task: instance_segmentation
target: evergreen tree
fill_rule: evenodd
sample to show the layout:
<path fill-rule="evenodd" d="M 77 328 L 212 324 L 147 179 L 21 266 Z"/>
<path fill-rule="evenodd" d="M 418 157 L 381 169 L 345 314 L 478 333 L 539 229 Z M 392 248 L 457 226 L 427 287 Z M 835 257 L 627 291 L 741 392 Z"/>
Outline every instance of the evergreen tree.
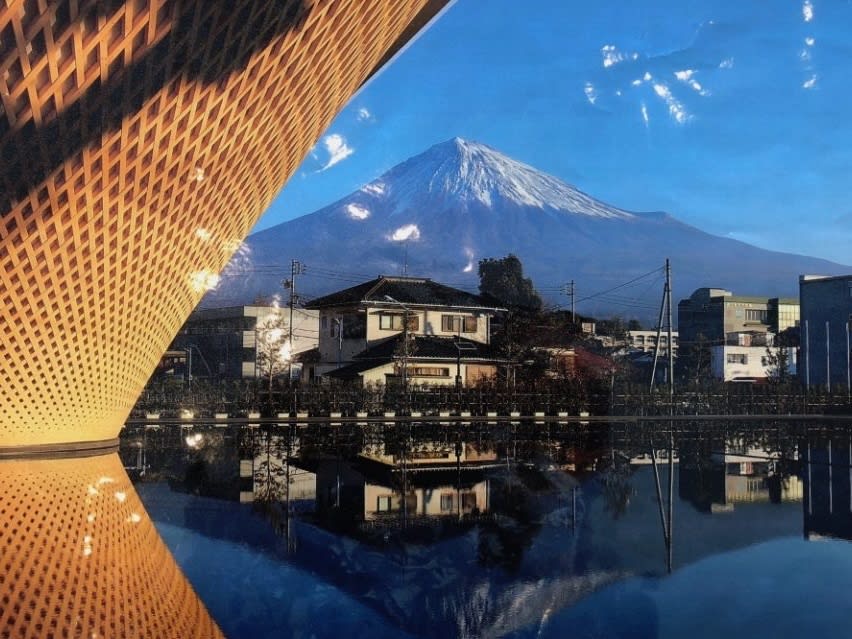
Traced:
<path fill-rule="evenodd" d="M 524 278 L 522 262 L 513 253 L 505 257 L 497 259 L 491 258 L 480 260 L 478 269 L 480 281 L 479 290 L 482 295 L 492 298 L 511 309 L 530 311 L 539 311 L 542 306 L 542 299 L 536 291 L 530 278 Z"/>

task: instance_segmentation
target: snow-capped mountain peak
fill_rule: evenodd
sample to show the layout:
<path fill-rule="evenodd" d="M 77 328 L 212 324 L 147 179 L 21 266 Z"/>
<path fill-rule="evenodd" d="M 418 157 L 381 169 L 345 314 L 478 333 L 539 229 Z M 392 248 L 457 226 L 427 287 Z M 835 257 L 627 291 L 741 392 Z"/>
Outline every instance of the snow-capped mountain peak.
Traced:
<path fill-rule="evenodd" d="M 362 189 L 362 193 L 368 193 L 389 199 L 395 212 L 407 211 L 415 204 L 414 196 L 421 200 L 425 194 L 450 199 L 459 204 L 477 204 L 488 208 L 503 207 L 507 205 L 593 217 L 626 219 L 635 217 L 630 213 L 613 207 L 591 197 L 559 179 L 509 157 L 484 144 L 457 137 L 436 145 L 395 167 Z"/>

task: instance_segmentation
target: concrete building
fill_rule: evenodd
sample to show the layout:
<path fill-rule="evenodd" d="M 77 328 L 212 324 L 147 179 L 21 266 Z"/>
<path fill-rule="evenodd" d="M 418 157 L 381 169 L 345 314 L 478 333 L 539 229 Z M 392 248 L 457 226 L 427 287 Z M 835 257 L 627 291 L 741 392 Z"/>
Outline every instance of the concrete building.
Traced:
<path fill-rule="evenodd" d="M 776 366 L 774 362 L 779 356 L 780 348 L 765 344 L 757 345 L 748 340 L 729 339 L 723 344 L 710 346 L 710 368 L 712 378 L 724 381 L 761 381 L 769 379 L 776 374 Z M 796 375 L 797 365 L 796 348 L 786 348 L 785 358 L 788 375 Z"/>
<path fill-rule="evenodd" d="M 170 350 L 191 353 L 192 368 L 186 371 L 194 377 L 204 377 L 214 379 L 231 379 L 252 378 L 269 374 L 261 361 L 264 348 L 286 348 L 289 340 L 289 309 L 270 306 L 251 305 L 203 309 L 194 311 L 173 342 Z M 293 321 L 293 342 L 289 349 L 290 358 L 316 347 L 318 343 L 318 311 L 294 308 Z M 287 373 L 283 368 L 286 357 L 285 353 L 279 360 L 277 367 L 279 375 Z"/>
<path fill-rule="evenodd" d="M 731 291 L 717 288 L 702 288 L 697 290 L 688 298 L 680 301 L 678 305 L 678 331 L 681 344 L 690 346 L 702 341 L 711 344 L 722 344 L 729 333 L 777 333 L 791 327 L 799 326 L 799 304 L 797 300 L 786 298 L 774 298 L 750 296 L 735 296 Z"/>
<path fill-rule="evenodd" d="M 634 351 L 641 351 L 653 354 L 657 347 L 657 330 L 632 330 L 628 332 L 628 347 Z M 661 356 L 668 356 L 668 335 L 666 330 L 661 333 L 660 340 L 660 347 L 659 351 Z M 673 354 L 676 359 L 679 349 L 679 335 L 678 331 L 673 331 L 672 335 L 673 349 Z"/>
<path fill-rule="evenodd" d="M 808 385 L 842 385 L 849 388 L 852 377 L 850 370 L 850 341 L 849 332 L 852 319 L 852 275 L 829 277 L 803 274 L 800 278 L 800 297 L 802 305 L 802 330 L 801 334 L 802 364 L 800 379 Z"/>
<path fill-rule="evenodd" d="M 319 313 L 319 362 L 310 365 L 312 378 L 327 374 L 333 377 L 383 383 L 397 380 L 404 376 L 411 383 L 455 384 L 457 375 L 465 385 L 495 375 L 497 365 L 503 361 L 490 345 L 490 325 L 492 317 L 505 309 L 495 307 L 476 295 L 422 278 L 383 276 L 315 300 L 306 307 Z"/>

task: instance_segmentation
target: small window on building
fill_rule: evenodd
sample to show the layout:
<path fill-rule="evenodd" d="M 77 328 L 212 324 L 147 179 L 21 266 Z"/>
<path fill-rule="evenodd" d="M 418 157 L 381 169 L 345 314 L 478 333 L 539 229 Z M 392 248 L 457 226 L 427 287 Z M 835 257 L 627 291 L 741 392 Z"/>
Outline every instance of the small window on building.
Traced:
<path fill-rule="evenodd" d="M 381 495 L 377 497 L 377 512 L 389 512 L 391 509 L 391 503 L 392 503 L 390 495 Z"/>
<path fill-rule="evenodd" d="M 746 354 L 728 353 L 726 360 L 728 364 L 740 364 L 744 365 L 748 364 L 748 355 Z"/>
<path fill-rule="evenodd" d="M 463 332 L 468 333 L 475 333 L 477 330 L 477 318 L 474 316 L 465 316 L 463 322 Z"/>
<path fill-rule="evenodd" d="M 431 367 L 415 367 L 413 370 L 413 375 L 420 377 L 449 377 L 449 368 Z"/>
<path fill-rule="evenodd" d="M 460 316 L 454 315 L 442 315 L 442 332 L 451 332 L 458 333 L 460 330 L 460 323 L 461 319 Z"/>
<path fill-rule="evenodd" d="M 403 330 L 405 318 L 405 314 L 380 314 L 380 330 L 390 330 L 399 331 Z M 419 331 L 419 317 L 415 315 L 410 315 L 408 319 L 408 330 L 413 331 Z"/>
<path fill-rule="evenodd" d="M 448 513 L 453 512 L 454 496 L 451 492 L 447 494 L 442 494 L 440 500 L 441 513 Z"/>
<path fill-rule="evenodd" d="M 766 323 L 768 316 L 768 311 L 765 309 L 747 309 L 745 312 L 745 317 L 746 321 L 752 321 L 757 322 Z"/>

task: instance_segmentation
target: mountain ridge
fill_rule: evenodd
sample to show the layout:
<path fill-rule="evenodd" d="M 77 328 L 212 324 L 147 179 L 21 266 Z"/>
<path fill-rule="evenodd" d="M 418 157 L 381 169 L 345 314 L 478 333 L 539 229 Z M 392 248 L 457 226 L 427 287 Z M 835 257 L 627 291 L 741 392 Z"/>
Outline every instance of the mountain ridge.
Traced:
<path fill-rule="evenodd" d="M 537 287 L 548 290 L 573 279 L 583 291 L 598 291 L 626 282 L 671 258 L 675 275 L 674 293 L 681 298 L 709 282 L 742 294 L 759 294 L 771 297 L 797 295 L 799 273 L 839 274 L 852 269 L 826 260 L 762 249 L 734 239 L 712 235 L 661 211 L 633 212 L 606 204 L 558 178 L 513 159 L 484 144 L 454 137 L 402 162 L 350 194 L 310 214 L 252 234 L 245 241 L 254 264 L 273 264 L 293 258 L 351 277 L 411 273 L 476 289 L 476 262 L 483 258 L 517 254 Z M 225 301 L 245 303 L 280 290 L 281 274 L 271 275 L 247 268 L 245 254 L 227 266 L 217 289 L 204 298 L 205 307 Z M 582 310 L 587 313 L 619 313 L 648 319 L 653 316 L 650 299 L 637 294 L 634 303 L 608 298 L 589 300 Z M 307 283 L 317 295 L 342 287 L 340 279 L 316 277 Z"/>

